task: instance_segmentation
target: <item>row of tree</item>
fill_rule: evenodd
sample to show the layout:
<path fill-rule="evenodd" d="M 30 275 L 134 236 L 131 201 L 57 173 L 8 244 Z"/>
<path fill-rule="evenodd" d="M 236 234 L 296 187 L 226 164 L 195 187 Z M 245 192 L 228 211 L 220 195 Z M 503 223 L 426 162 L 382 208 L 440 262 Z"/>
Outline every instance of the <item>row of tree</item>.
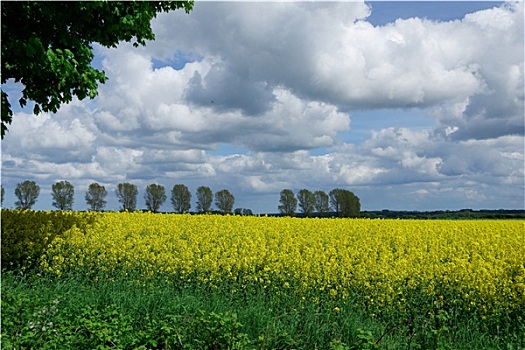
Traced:
<path fill-rule="evenodd" d="M 337 188 L 332 190 L 327 194 L 323 191 L 317 191 L 313 192 L 307 189 L 300 189 L 296 196 L 291 189 L 285 189 L 280 192 L 280 205 L 277 207 L 282 215 L 293 216 L 296 212 L 298 206 L 301 213 L 304 217 L 309 217 L 316 213 L 320 216 L 326 216 L 331 210 L 336 216 L 345 217 L 359 217 L 361 207 L 359 198 L 352 191 Z"/>
<path fill-rule="evenodd" d="M 327 194 L 323 191 L 317 191 L 313 192 L 306 189 L 299 190 L 296 196 L 291 189 L 285 189 L 281 191 L 278 209 L 282 216 L 295 216 L 298 206 L 302 216 L 309 217 L 315 213 L 320 216 L 326 216 L 331 212 L 337 216 L 346 217 L 358 217 L 360 213 L 360 199 L 350 191 L 338 188 L 331 191 Z M 224 213 L 232 213 L 235 201 L 235 197 L 226 189 L 213 193 L 209 187 L 201 186 L 196 191 L 196 208 L 198 212 L 210 212 L 213 200 L 218 210 Z M 18 199 L 15 203 L 16 209 L 31 209 L 35 204 L 40 193 L 40 187 L 33 181 L 24 181 L 16 186 L 15 195 Z M 69 181 L 59 181 L 52 185 L 53 206 L 60 210 L 72 210 L 74 201 L 74 187 Z M 115 191 L 118 200 L 121 204 L 121 210 L 136 211 L 137 205 L 138 190 L 136 185 L 129 183 L 119 183 Z M 190 212 L 192 196 L 187 186 L 183 184 L 177 184 L 172 187 L 170 200 L 175 212 L 180 213 Z M 167 199 L 165 187 L 158 184 L 151 184 L 146 187 L 144 194 L 144 199 L 147 209 L 153 212 L 158 212 Z M 106 205 L 107 189 L 94 181 L 89 186 L 84 198 L 90 210 L 97 211 L 103 210 Z M 236 208 L 234 213 L 245 215 L 253 215 L 250 209 Z M 2 185 L 1 192 L 1 200 L 3 204 L 5 190 Z"/>
<path fill-rule="evenodd" d="M 226 189 L 216 192 L 214 196 L 211 189 L 205 186 L 201 186 L 196 190 L 197 202 L 197 212 L 209 212 L 214 198 L 217 209 L 224 213 L 232 213 L 235 197 Z M 24 181 L 16 186 L 15 195 L 18 199 L 15 203 L 16 209 L 31 209 L 35 204 L 40 193 L 40 187 L 33 181 Z M 60 181 L 52 185 L 53 206 L 60 210 L 72 210 L 74 199 L 74 186 L 67 181 Z M 138 192 L 137 186 L 130 183 L 118 183 L 115 193 L 121 205 L 121 210 L 136 211 Z M 150 184 L 145 188 L 144 198 L 147 209 L 153 212 L 157 212 L 167 199 L 166 192 L 164 186 L 157 184 Z M 191 200 L 192 196 L 187 186 L 180 184 L 175 184 L 171 191 L 171 202 L 175 211 L 179 213 L 188 212 L 191 207 Z M 104 209 L 106 205 L 107 189 L 94 181 L 89 186 L 85 196 L 86 202 L 90 210 L 99 211 Z M 1 200 L 3 205 L 5 191 L 2 185 L 1 192 Z M 252 213 L 241 209 L 235 209 L 241 213 Z"/>

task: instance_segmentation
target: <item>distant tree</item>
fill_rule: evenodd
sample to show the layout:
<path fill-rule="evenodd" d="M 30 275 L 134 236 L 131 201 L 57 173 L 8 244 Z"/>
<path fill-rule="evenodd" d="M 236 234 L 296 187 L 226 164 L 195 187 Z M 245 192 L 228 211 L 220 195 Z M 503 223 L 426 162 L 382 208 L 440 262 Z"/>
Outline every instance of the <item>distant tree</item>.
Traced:
<path fill-rule="evenodd" d="M 231 213 L 232 211 L 235 200 L 234 196 L 226 189 L 221 190 L 215 193 L 215 204 L 218 209 L 224 213 Z"/>
<path fill-rule="evenodd" d="M 138 191 L 136 186 L 130 183 L 118 183 L 116 191 L 116 195 L 119 201 L 122 205 L 122 210 L 126 211 L 132 211 L 136 210 Z"/>
<path fill-rule="evenodd" d="M 211 209 L 211 205 L 213 200 L 213 195 L 212 190 L 208 187 L 204 186 L 200 186 L 197 190 L 197 210 L 200 212 L 207 212 Z"/>
<path fill-rule="evenodd" d="M 91 65 L 94 56 L 92 43 L 97 43 L 105 47 L 116 47 L 120 41 L 133 41 L 134 46 L 145 45 L 147 40 L 154 40 L 155 36 L 152 30 L 150 22 L 160 12 L 166 12 L 182 8 L 187 12 L 193 8 L 193 0 L 188 1 L 17 1 L 1 2 L 1 34 L 2 38 L 1 61 L 1 136 L 2 140 L 13 115 L 8 94 L 3 89 L 7 80 L 11 79 L 24 85 L 19 103 L 24 107 L 29 99 L 35 102 L 33 110 L 36 115 L 41 111 L 56 112 L 61 104 L 70 102 L 75 95 L 80 101 L 86 97 L 94 98 L 97 94 L 98 84 L 107 81 L 105 73 Z"/>
<path fill-rule="evenodd" d="M 329 195 L 332 208 L 336 213 L 337 216 L 346 217 L 360 217 L 360 201 L 358 197 L 352 192 L 347 190 L 341 189 L 333 189 Z"/>
<path fill-rule="evenodd" d="M 96 211 L 101 210 L 105 207 L 106 203 L 105 199 L 107 195 L 107 191 L 106 191 L 105 187 L 93 181 L 89 186 L 88 190 L 85 195 L 85 199 L 87 204 L 89 205 L 91 210 Z"/>
<path fill-rule="evenodd" d="M 249 216 L 253 215 L 253 213 L 251 209 L 245 208 L 236 208 L 234 211 L 234 212 L 236 215 Z"/>
<path fill-rule="evenodd" d="M 315 208 L 315 194 L 310 191 L 306 189 L 302 189 L 298 192 L 297 197 L 298 203 L 302 213 L 303 213 L 305 217 L 310 217 L 313 212 Z"/>
<path fill-rule="evenodd" d="M 147 185 L 144 195 L 145 202 L 148 209 L 149 210 L 155 213 L 158 211 L 167 198 L 164 186 L 156 184 L 150 184 L 148 187 Z"/>
<path fill-rule="evenodd" d="M 52 193 L 53 201 L 52 205 L 58 209 L 63 211 L 68 210 L 72 210 L 74 199 L 74 188 L 72 184 L 67 181 L 60 181 L 52 185 Z"/>
<path fill-rule="evenodd" d="M 359 217 L 361 208 L 360 202 L 359 198 L 352 192 L 350 191 L 345 191 L 344 194 L 342 204 L 342 216 L 345 217 Z"/>
<path fill-rule="evenodd" d="M 297 205 L 297 200 L 292 190 L 290 189 L 285 189 L 280 192 L 280 201 L 278 202 L 282 203 L 278 206 L 280 213 L 289 216 L 294 216 Z"/>
<path fill-rule="evenodd" d="M 36 202 L 40 192 L 40 187 L 33 181 L 27 180 L 18 184 L 15 189 L 15 196 L 19 199 L 15 203 L 16 209 L 31 209 Z"/>
<path fill-rule="evenodd" d="M 191 207 L 191 194 L 187 186 L 180 184 L 175 184 L 171 192 L 171 202 L 173 206 L 175 211 L 179 213 L 184 213 L 188 211 Z"/>
<path fill-rule="evenodd" d="M 329 197 L 330 205 L 332 209 L 336 214 L 336 216 L 340 216 L 341 214 L 341 209 L 342 193 L 343 189 L 334 189 L 329 192 Z"/>
<path fill-rule="evenodd" d="M 2 185 L 1 187 L 1 200 L 0 205 L 3 206 L 4 197 L 5 193 L 4 187 Z"/>
<path fill-rule="evenodd" d="M 314 193 L 315 199 L 315 211 L 322 215 L 330 211 L 329 204 L 329 196 L 323 191 L 317 191 Z"/>

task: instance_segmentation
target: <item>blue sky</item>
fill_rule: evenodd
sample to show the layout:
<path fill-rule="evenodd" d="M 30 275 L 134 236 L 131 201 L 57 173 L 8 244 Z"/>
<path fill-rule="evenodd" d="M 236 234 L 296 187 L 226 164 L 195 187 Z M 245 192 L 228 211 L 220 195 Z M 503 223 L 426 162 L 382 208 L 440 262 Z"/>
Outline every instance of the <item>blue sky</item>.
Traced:
<path fill-rule="evenodd" d="M 276 213 L 281 189 L 330 191 L 335 188 L 350 189 L 360 197 L 363 210 L 411 210 L 524 208 L 524 90 L 523 3 L 483 2 L 424 2 L 197 2 L 189 15 L 181 11 L 159 15 L 152 23 L 157 39 L 138 49 L 126 42 L 112 50 L 95 45 L 94 65 L 104 70 L 109 78 L 94 100 L 73 101 L 54 114 L 31 115 L 29 108 L 15 108 L 14 122 L 2 144 L 2 184 L 6 191 L 5 207 L 13 207 L 15 184 L 32 179 L 42 187 L 35 209 L 52 209 L 51 185 L 60 180 L 70 180 L 76 191 L 74 210 L 86 209 L 84 194 L 91 182 L 101 183 L 108 191 L 108 209 L 120 209 L 114 194 L 118 182 L 133 182 L 139 189 L 138 207 L 144 209 L 143 192 L 150 183 L 164 184 L 168 195 L 174 184 L 186 184 L 194 195 L 200 185 L 208 186 L 215 192 L 225 188 L 235 195 L 235 207 L 250 208 L 256 213 Z M 9 81 L 5 86 L 14 107 L 21 87 Z M 161 210 L 172 210 L 169 199 Z"/>
<path fill-rule="evenodd" d="M 504 2 L 488 1 L 407 1 L 403 2 L 397 1 L 372 1 L 367 3 L 371 6 L 372 10 L 371 14 L 367 19 L 372 25 L 384 25 L 389 23 L 393 23 L 398 19 L 408 19 L 414 17 L 437 21 L 444 21 L 461 20 L 466 14 L 499 6 Z"/>

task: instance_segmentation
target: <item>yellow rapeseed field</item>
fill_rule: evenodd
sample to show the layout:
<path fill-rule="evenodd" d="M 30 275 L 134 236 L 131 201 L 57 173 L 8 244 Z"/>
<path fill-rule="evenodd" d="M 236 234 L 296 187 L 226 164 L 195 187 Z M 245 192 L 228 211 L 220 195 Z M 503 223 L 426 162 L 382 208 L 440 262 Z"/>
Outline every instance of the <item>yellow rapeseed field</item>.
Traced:
<path fill-rule="evenodd" d="M 234 292 L 252 288 L 266 289 L 269 293 L 288 293 L 315 300 L 326 298 L 344 301 L 353 300 L 363 304 L 372 312 L 403 312 L 408 306 L 420 303 L 461 309 L 484 318 L 499 318 L 510 312 L 523 311 L 525 307 L 525 228 L 523 221 L 479 221 L 343 219 L 310 219 L 237 216 L 158 214 L 134 212 L 130 213 L 98 213 L 94 224 L 82 230 L 74 227 L 65 235 L 56 239 L 43 257 L 42 262 L 44 270 L 59 275 L 73 270 L 91 275 L 95 280 L 122 274 L 137 276 L 140 284 L 151 278 L 162 278 L 178 283 L 199 283 L 213 288 L 227 286 Z"/>

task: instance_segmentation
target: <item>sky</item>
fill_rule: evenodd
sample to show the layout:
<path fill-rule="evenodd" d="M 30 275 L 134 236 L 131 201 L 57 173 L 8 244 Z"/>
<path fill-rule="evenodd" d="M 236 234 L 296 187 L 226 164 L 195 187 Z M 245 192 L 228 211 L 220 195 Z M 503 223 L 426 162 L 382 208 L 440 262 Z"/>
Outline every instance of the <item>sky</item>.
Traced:
<path fill-rule="evenodd" d="M 169 194 L 175 184 L 186 184 L 192 194 L 192 210 L 196 209 L 196 188 L 207 185 L 214 192 L 227 188 L 235 197 L 235 208 L 249 208 L 255 213 L 276 213 L 282 189 L 324 191 L 340 188 L 351 190 L 360 198 L 362 210 L 524 209 L 524 2 L 197 2 L 189 15 L 182 11 L 160 14 L 151 23 L 157 39 L 138 49 L 125 42 L 111 49 L 94 44 L 94 65 L 105 71 L 109 79 L 94 100 L 74 100 L 54 113 L 31 114 L 31 103 L 23 109 L 17 107 L 21 86 L 10 81 L 4 87 L 16 112 L 9 132 L 2 142 L 2 185 L 6 191 L 4 207 L 14 207 L 16 185 L 25 180 L 35 181 L 42 189 L 34 209 L 52 210 L 51 185 L 65 179 L 75 186 L 74 210 L 86 210 L 84 195 L 90 183 L 97 182 L 108 190 L 106 210 L 121 209 L 114 192 L 118 183 L 131 182 L 139 188 L 138 208 L 145 208 L 143 193 L 150 183 L 165 185 L 168 199 L 160 210 L 172 211 Z"/>

